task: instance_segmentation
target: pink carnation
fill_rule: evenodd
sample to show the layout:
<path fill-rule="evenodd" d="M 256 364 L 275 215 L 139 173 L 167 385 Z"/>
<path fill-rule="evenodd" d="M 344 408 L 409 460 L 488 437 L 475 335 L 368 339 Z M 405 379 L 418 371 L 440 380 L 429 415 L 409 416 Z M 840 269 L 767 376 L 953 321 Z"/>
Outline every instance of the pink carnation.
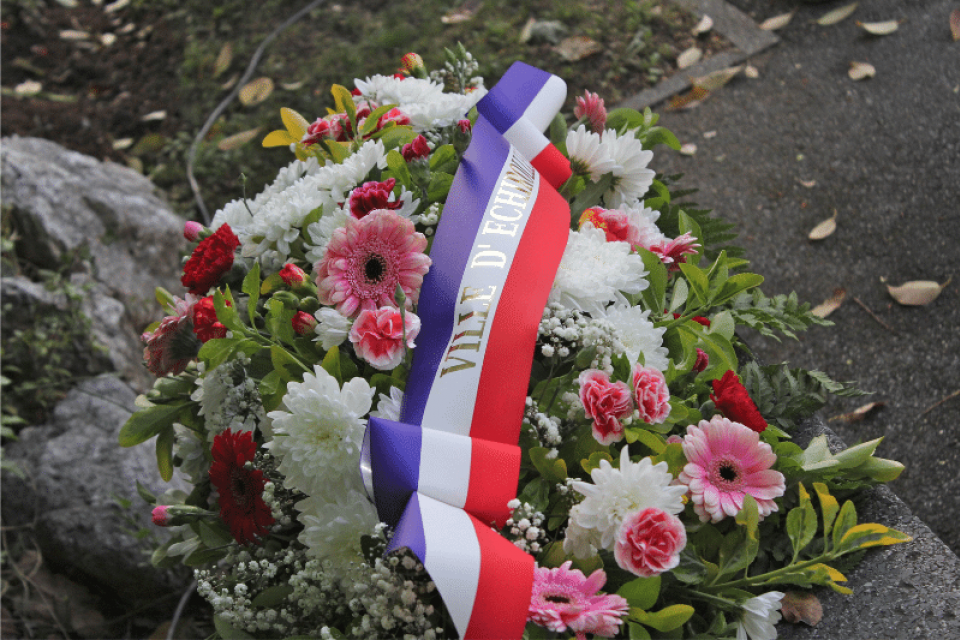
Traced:
<path fill-rule="evenodd" d="M 604 101 L 598 94 L 585 91 L 584 96 L 576 98 L 576 103 L 574 109 L 574 116 L 579 119 L 588 119 L 590 123 L 591 129 L 594 133 L 603 134 L 607 116 Z"/>
<path fill-rule="evenodd" d="M 398 308 L 384 306 L 377 310 L 362 310 L 350 329 L 349 338 L 359 356 L 368 362 L 376 369 L 385 371 L 396 368 L 402 361 L 404 355 L 403 334 L 403 326 L 406 331 L 406 347 L 414 348 L 414 340 L 419 332 L 421 324 L 419 318 L 411 312 L 406 312 L 403 322 Z"/>
<path fill-rule="evenodd" d="M 679 564 L 679 553 L 686 545 L 687 539 L 683 523 L 675 516 L 655 507 L 651 507 L 633 513 L 625 517 L 618 531 L 614 554 L 617 564 L 622 568 L 641 577 L 651 577 L 672 569 Z"/>
<path fill-rule="evenodd" d="M 698 239 L 688 232 L 672 240 L 665 239 L 658 242 L 649 247 L 649 250 L 658 255 L 663 263 L 667 266 L 669 271 L 678 271 L 680 263 L 686 262 L 686 255 L 693 255 L 697 253 L 696 248 L 701 245 L 695 241 Z"/>
<path fill-rule="evenodd" d="M 635 397 L 641 420 L 649 424 L 656 424 L 663 423 L 669 414 L 671 409 L 669 402 L 670 396 L 669 390 L 663 373 L 654 368 L 635 365 L 633 371 L 633 385 Z"/>
<path fill-rule="evenodd" d="M 362 309 L 375 310 L 382 306 L 394 306 L 397 284 L 401 287 L 410 305 L 417 302 L 423 279 L 431 264 L 430 258 L 423 252 L 427 245 L 426 237 L 415 230 L 412 222 L 391 211 L 381 209 L 371 212 L 359 220 L 349 218 L 345 226 L 337 229 L 333 234 L 324 257 L 316 266 L 319 302 L 326 305 L 334 305 L 342 315 L 353 319 Z"/>
<path fill-rule="evenodd" d="M 604 637 L 614 637 L 622 623 L 622 616 L 628 612 L 630 606 L 623 597 L 613 594 L 599 595 L 598 591 L 606 582 L 605 572 L 599 568 L 587 578 L 580 570 L 570 570 L 571 561 L 567 561 L 558 568 L 536 568 L 531 600 L 528 613 L 528 620 L 551 631 L 561 633 L 569 629 L 575 633 L 578 640 L 586 640 L 586 634 Z"/>
<path fill-rule="evenodd" d="M 593 419 L 593 435 L 601 444 L 606 445 L 623 440 L 623 426 L 619 420 L 633 413 L 633 405 L 629 388 L 623 381 L 611 382 L 607 373 L 600 370 L 589 370 L 581 373 L 578 380 L 580 387 L 579 397 L 584 407 L 586 416 Z"/>
<path fill-rule="evenodd" d="M 349 198 L 349 207 L 352 216 L 357 219 L 362 218 L 372 211 L 380 209 L 394 210 L 402 206 L 402 201 L 391 201 L 392 192 L 396 182 L 395 178 L 390 178 L 383 182 L 369 181 L 354 189 Z"/>

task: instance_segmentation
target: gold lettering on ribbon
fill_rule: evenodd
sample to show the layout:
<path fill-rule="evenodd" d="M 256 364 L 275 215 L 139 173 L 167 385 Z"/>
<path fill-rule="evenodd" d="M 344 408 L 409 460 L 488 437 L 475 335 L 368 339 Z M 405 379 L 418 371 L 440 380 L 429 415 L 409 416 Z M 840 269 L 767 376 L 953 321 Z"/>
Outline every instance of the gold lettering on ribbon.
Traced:
<path fill-rule="evenodd" d="M 487 220 L 481 228 L 478 240 L 484 235 L 515 237 L 522 225 L 519 221 L 527 214 L 528 204 L 535 188 L 536 173 L 532 166 L 514 151 L 510 157 L 507 169 L 494 195 L 493 203 L 489 210 L 489 217 L 494 220 Z M 464 285 L 460 298 L 460 305 L 470 302 L 473 308 L 465 313 L 459 313 L 454 333 L 443 362 L 440 377 L 450 373 L 474 368 L 478 363 L 468 357 L 469 352 L 479 353 L 485 333 L 490 305 L 494 303 L 498 293 L 496 284 L 477 288 Z M 490 244 L 476 244 L 468 269 L 496 268 L 501 269 L 507 265 L 508 253 L 492 248 Z"/>

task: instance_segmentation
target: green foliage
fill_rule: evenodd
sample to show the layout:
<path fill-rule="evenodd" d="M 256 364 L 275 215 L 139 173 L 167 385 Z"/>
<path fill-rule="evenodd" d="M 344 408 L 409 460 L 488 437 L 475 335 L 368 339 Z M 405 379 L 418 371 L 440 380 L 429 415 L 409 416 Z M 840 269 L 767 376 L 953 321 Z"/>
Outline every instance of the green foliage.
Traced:
<path fill-rule="evenodd" d="M 791 369 L 785 364 L 761 366 L 755 361 L 750 361 L 742 367 L 739 373 L 744 384 L 762 415 L 771 423 L 787 431 L 794 429 L 799 421 L 812 415 L 825 405 L 829 394 L 845 397 L 854 397 L 867 394 L 847 384 L 834 381 L 822 372 L 799 369 Z"/>
<path fill-rule="evenodd" d="M 758 288 L 748 292 L 744 292 L 734 297 L 730 304 L 730 310 L 737 323 L 754 329 L 762 335 L 771 337 L 780 341 L 779 333 L 793 339 L 797 338 L 795 332 L 805 330 L 815 325 L 832 327 L 833 323 L 810 313 L 810 303 L 800 303 L 794 291 L 788 295 L 783 294 L 768 298 Z"/>

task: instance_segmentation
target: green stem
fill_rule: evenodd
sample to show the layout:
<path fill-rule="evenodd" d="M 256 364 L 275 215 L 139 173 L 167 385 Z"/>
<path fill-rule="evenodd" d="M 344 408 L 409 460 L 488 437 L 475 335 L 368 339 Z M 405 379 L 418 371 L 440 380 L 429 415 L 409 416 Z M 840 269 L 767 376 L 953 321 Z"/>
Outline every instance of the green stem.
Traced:
<path fill-rule="evenodd" d="M 695 599 L 714 604 L 722 608 L 733 610 L 739 610 L 740 606 L 735 601 L 717 596 L 690 589 L 687 593 L 690 597 Z"/>
<path fill-rule="evenodd" d="M 764 584 L 769 584 L 776 579 L 783 575 L 796 572 L 811 566 L 829 561 L 835 558 L 834 554 L 828 553 L 815 558 L 795 564 L 791 564 L 776 570 L 750 577 L 724 583 L 707 585 L 703 587 L 712 590 L 722 590 L 728 588 L 735 588 L 745 586 L 750 586 Z"/>

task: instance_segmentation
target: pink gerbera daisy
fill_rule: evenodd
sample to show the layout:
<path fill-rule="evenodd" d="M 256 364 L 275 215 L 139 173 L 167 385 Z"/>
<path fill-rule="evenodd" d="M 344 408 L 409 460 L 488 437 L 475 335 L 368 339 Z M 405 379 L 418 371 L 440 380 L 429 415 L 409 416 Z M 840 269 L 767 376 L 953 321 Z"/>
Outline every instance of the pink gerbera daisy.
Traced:
<path fill-rule="evenodd" d="M 316 266 L 319 302 L 334 305 L 342 315 L 353 318 L 363 309 L 375 310 L 382 306 L 396 306 L 395 297 L 396 288 L 399 283 L 409 303 L 416 303 L 423 278 L 431 264 L 430 258 L 423 252 L 427 245 L 427 237 L 415 231 L 413 222 L 391 211 L 384 209 L 372 211 L 360 220 L 348 219 L 345 227 L 337 229 L 333 234 L 325 256 Z"/>
<path fill-rule="evenodd" d="M 587 578 L 580 570 L 570 570 L 571 560 L 556 568 L 536 568 L 531 601 L 527 619 L 554 632 L 574 631 L 578 640 L 585 640 L 588 633 L 603 637 L 614 637 L 622 622 L 621 617 L 630 609 L 627 601 L 619 595 L 597 593 L 606 581 L 605 571 L 598 569 Z"/>
<path fill-rule="evenodd" d="M 748 494 L 756 498 L 761 519 L 778 509 L 774 499 L 783 495 L 785 488 L 785 476 L 771 468 L 777 459 L 769 444 L 760 441 L 759 434 L 746 426 L 715 414 L 711 421 L 701 421 L 698 426 L 689 425 L 682 447 L 688 461 L 677 480 L 687 486 L 696 512 L 704 523 L 708 520 L 716 522 L 727 516 L 734 516 L 742 509 L 744 496 Z"/>

